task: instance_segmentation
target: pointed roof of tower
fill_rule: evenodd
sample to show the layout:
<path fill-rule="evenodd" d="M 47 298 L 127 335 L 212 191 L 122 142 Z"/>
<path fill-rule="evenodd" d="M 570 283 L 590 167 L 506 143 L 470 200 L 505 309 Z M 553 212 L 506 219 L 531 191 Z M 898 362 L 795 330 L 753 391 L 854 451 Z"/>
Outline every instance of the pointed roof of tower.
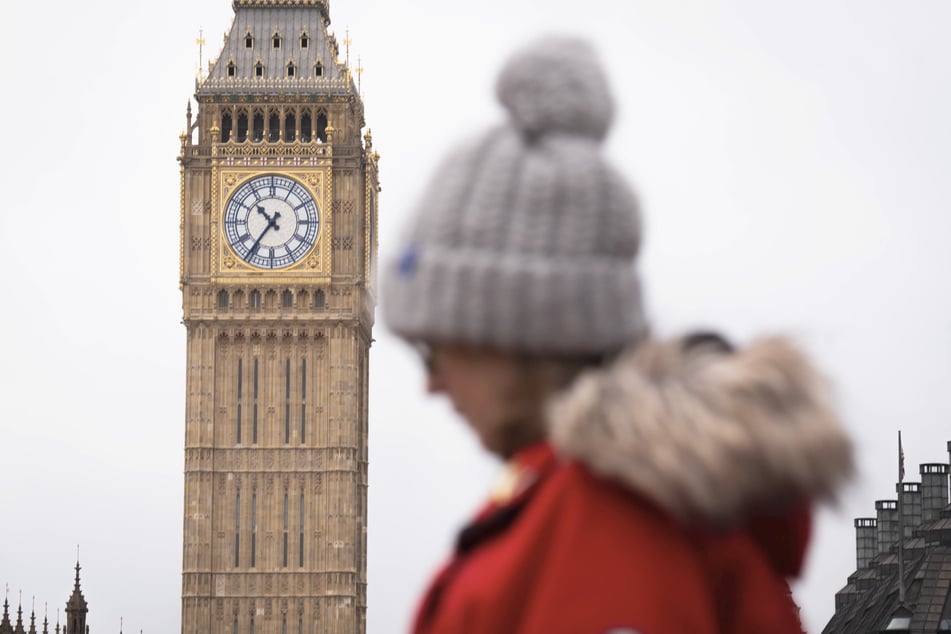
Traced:
<path fill-rule="evenodd" d="M 294 95 L 299 94 L 356 95 L 357 91 L 346 63 L 338 60 L 340 52 L 336 38 L 326 30 L 329 23 L 329 0 L 233 0 L 234 18 L 219 56 L 211 65 L 208 76 L 199 82 L 197 97 L 223 95 Z"/>
<path fill-rule="evenodd" d="M 81 569 L 79 561 L 77 560 L 75 568 L 75 579 L 73 592 L 67 603 L 66 609 L 67 613 L 74 612 L 88 612 L 88 607 L 80 587 L 80 569 Z"/>
<path fill-rule="evenodd" d="M 22 617 L 22 590 L 20 596 L 18 603 L 17 616 L 17 621 L 14 630 L 14 634 L 26 634 L 23 624 Z"/>
<path fill-rule="evenodd" d="M 2 618 L 0 618 L 0 634 L 11 634 L 14 630 L 9 618 L 9 607 L 8 596 L 9 588 L 7 587 L 4 601 Z"/>

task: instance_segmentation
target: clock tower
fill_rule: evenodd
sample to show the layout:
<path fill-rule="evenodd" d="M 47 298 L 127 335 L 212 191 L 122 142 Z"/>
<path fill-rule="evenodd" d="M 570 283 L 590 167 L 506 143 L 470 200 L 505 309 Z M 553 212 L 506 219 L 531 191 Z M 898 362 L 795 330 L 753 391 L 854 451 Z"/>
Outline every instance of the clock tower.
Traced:
<path fill-rule="evenodd" d="M 377 154 L 365 124 L 362 100 L 334 36 L 329 31 L 329 0 L 233 0 L 234 19 L 219 55 L 196 85 L 197 117 L 189 104 L 181 146 L 180 265 L 184 323 L 187 332 L 182 610 L 182 634 L 348 634 L 365 632 L 368 408 L 368 360 L 376 299 Z"/>

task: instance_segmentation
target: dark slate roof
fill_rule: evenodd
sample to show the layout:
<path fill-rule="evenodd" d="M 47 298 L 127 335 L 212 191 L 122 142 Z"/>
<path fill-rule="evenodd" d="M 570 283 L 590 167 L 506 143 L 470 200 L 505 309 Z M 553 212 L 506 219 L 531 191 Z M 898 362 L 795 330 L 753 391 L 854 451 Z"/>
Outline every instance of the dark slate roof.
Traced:
<path fill-rule="evenodd" d="M 337 43 L 328 30 L 327 0 L 234 0 L 235 16 L 220 54 L 212 64 L 208 75 L 199 85 L 197 96 L 233 95 L 304 94 L 343 95 L 356 93 L 351 74 L 344 63 L 337 64 L 339 51 Z M 280 48 L 273 47 L 274 34 L 280 35 Z M 288 77 L 288 66 L 291 62 L 295 66 L 294 76 Z M 254 39 L 250 49 L 245 43 L 248 33 Z M 301 42 L 301 34 L 306 34 L 308 41 L 305 48 Z M 314 66 L 319 63 L 322 71 L 319 77 Z M 263 69 L 261 75 L 257 74 L 256 67 L 259 63 Z M 233 65 L 233 75 L 229 73 L 229 65 Z"/>
<path fill-rule="evenodd" d="M 904 577 L 906 593 L 904 607 L 911 612 L 910 628 L 906 631 L 913 633 L 924 632 L 932 634 L 951 630 L 951 542 L 946 531 L 947 518 L 921 525 L 914 538 L 903 541 Z M 882 632 L 901 607 L 899 598 L 897 550 L 874 557 L 867 568 L 858 570 L 849 577 L 848 583 L 836 596 L 836 612 L 823 630 L 823 634 L 840 634 Z M 939 629 L 942 625 L 948 629 Z"/>

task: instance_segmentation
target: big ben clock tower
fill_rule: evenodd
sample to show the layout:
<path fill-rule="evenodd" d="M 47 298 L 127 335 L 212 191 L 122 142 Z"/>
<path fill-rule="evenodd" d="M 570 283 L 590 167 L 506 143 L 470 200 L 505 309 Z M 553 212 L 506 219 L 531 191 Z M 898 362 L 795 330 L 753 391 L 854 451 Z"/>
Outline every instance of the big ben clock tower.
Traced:
<path fill-rule="evenodd" d="M 197 118 L 189 103 L 186 132 L 181 137 L 181 283 L 187 340 L 182 634 L 349 634 L 365 632 L 367 483 L 368 357 L 374 317 L 378 158 L 369 131 L 364 134 L 363 104 L 334 37 L 328 33 L 330 0 L 233 0 L 235 18 L 218 57 L 196 89 Z"/>

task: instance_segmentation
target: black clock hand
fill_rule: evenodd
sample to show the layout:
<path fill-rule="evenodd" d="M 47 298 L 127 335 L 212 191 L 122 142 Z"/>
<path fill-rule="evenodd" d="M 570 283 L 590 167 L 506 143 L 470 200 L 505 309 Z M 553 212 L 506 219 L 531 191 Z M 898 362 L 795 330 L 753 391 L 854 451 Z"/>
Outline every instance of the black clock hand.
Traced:
<path fill-rule="evenodd" d="M 269 216 L 263 207 L 258 206 L 257 211 L 267 219 L 268 223 L 267 225 L 253 244 L 249 251 L 249 257 L 255 255 L 262 239 L 271 228 L 277 230 L 281 229 L 277 223 L 277 219 L 282 215 L 276 210 L 273 217 Z"/>
<path fill-rule="evenodd" d="M 249 258 L 254 255 L 255 255 L 260 244 L 261 240 L 267 232 L 272 226 L 268 224 L 253 244 L 250 249 L 248 255 Z"/>
<path fill-rule="evenodd" d="M 268 222 L 268 227 L 272 227 L 276 230 L 280 229 L 279 225 L 277 225 L 277 219 L 279 219 L 281 215 L 279 211 L 275 211 L 274 216 L 272 217 L 268 215 L 264 207 L 258 205 L 256 208 L 258 212 L 266 218 Z"/>

